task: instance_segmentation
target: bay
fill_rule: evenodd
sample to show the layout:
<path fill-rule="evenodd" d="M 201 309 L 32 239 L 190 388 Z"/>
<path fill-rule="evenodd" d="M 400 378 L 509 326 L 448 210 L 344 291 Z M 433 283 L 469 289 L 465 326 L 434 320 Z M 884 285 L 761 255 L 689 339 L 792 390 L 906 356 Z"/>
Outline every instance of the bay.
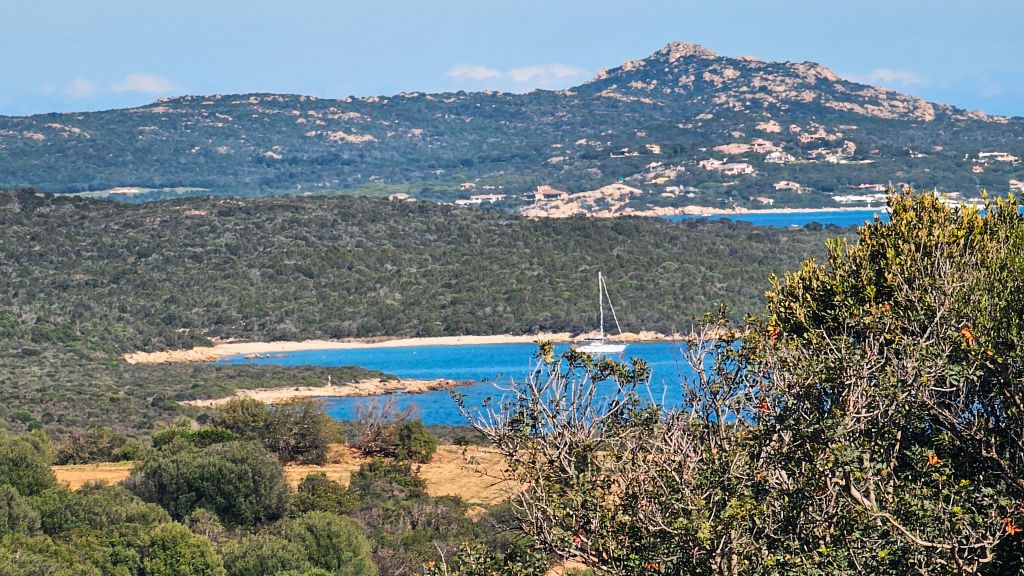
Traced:
<path fill-rule="evenodd" d="M 300 351 L 264 358 L 228 357 L 220 362 L 235 364 L 275 364 L 287 366 L 343 366 L 354 365 L 386 372 L 402 378 L 417 379 L 447 379 L 472 382 L 457 389 L 465 398 L 468 406 L 480 406 L 489 396 L 498 399 L 503 395 L 500 386 L 525 379 L 535 364 L 536 345 L 531 344 L 493 344 L 487 345 L 431 346 Z M 668 405 L 677 405 L 682 401 L 681 384 L 692 372 L 682 358 L 682 344 L 670 342 L 631 343 L 623 355 L 613 358 L 627 361 L 632 358 L 642 358 L 652 367 L 650 393 L 653 398 Z M 401 409 L 413 406 L 425 424 L 466 425 L 449 391 L 434 391 L 421 394 L 394 394 Z M 369 398 L 325 398 L 324 403 L 328 414 L 339 420 L 355 419 L 357 407 L 368 402 Z M 598 393 L 613 393 L 613 383 L 604 383 Z M 559 353 L 567 349 L 565 344 L 555 347 Z"/>
<path fill-rule="evenodd" d="M 873 221 L 876 214 L 884 221 L 888 221 L 888 214 L 880 209 L 873 209 L 842 211 L 832 210 L 792 212 L 755 212 L 731 214 L 723 214 L 703 216 L 697 215 L 684 215 L 668 216 L 664 218 L 673 221 L 679 221 L 699 219 L 728 219 L 736 221 L 748 222 L 755 225 L 782 228 L 797 226 L 802 226 L 812 223 L 817 223 L 823 225 L 833 225 L 841 227 L 860 226 L 867 222 Z"/>

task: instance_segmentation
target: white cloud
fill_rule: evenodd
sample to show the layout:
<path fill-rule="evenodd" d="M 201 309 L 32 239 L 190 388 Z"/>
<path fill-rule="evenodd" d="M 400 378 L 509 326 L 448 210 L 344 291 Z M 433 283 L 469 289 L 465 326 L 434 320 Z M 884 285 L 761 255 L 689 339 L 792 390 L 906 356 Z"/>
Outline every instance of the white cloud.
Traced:
<path fill-rule="evenodd" d="M 134 73 L 127 76 L 119 82 L 112 84 L 110 88 L 115 92 L 135 92 L 153 95 L 166 95 L 180 89 L 169 78 L 157 74 L 147 73 Z"/>
<path fill-rule="evenodd" d="M 81 99 L 88 98 L 95 95 L 99 92 L 99 87 L 95 82 L 82 78 L 78 78 L 67 83 L 63 88 L 63 92 L 69 99 Z"/>
<path fill-rule="evenodd" d="M 590 75 L 587 71 L 581 68 L 560 63 L 549 63 L 502 70 L 475 64 L 458 64 L 447 71 L 446 77 L 455 81 L 468 82 L 477 87 L 482 87 L 520 91 L 542 88 L 562 88 L 570 86 L 575 82 L 587 79 Z"/>
<path fill-rule="evenodd" d="M 850 75 L 851 79 L 857 82 L 873 85 L 892 86 L 899 86 L 903 87 L 916 86 L 927 84 L 926 79 L 915 73 L 903 70 L 895 70 L 884 68 L 878 68 L 864 75 Z"/>
<path fill-rule="evenodd" d="M 584 77 L 588 75 L 586 71 L 580 68 L 557 63 L 542 65 L 537 65 L 513 69 L 508 71 L 507 75 L 516 82 L 546 81 Z"/>
<path fill-rule="evenodd" d="M 446 75 L 449 78 L 459 80 L 459 79 L 482 80 L 495 78 L 499 78 L 503 75 L 500 71 L 480 65 L 462 64 L 458 64 L 449 70 Z"/>

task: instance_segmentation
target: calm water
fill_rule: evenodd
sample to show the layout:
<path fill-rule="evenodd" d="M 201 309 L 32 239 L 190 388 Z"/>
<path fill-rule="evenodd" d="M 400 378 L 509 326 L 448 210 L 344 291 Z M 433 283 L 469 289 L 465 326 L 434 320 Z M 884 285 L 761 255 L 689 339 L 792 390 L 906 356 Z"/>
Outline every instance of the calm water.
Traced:
<path fill-rule="evenodd" d="M 295 352 L 274 358 L 248 359 L 236 356 L 221 361 L 234 364 L 247 363 L 259 364 L 337 366 L 355 365 L 387 372 L 403 378 L 418 379 L 443 378 L 476 383 L 459 388 L 470 405 L 478 405 L 488 397 L 501 397 L 501 391 L 494 386 L 510 379 L 520 380 L 529 373 L 536 348 L 533 344 L 500 344 L 496 345 L 432 346 Z M 668 404 L 677 404 L 681 398 L 679 383 L 682 376 L 691 373 L 680 357 L 680 344 L 660 342 L 632 344 L 625 350 L 625 359 L 636 357 L 645 359 L 652 367 L 651 393 L 660 401 L 663 397 Z M 396 394 L 400 407 L 415 405 L 423 421 L 428 424 L 464 425 L 464 421 L 447 390 L 420 394 Z M 353 419 L 358 405 L 367 402 L 367 398 L 332 398 L 325 401 L 328 413 L 336 419 Z M 555 348 L 559 351 L 565 350 L 565 345 Z"/>
<path fill-rule="evenodd" d="M 842 227 L 859 226 L 871 221 L 877 213 L 884 221 L 888 221 L 888 214 L 879 210 L 837 211 L 822 210 L 796 213 L 772 213 L 762 214 L 756 213 L 702 216 L 682 215 L 665 217 L 670 220 L 677 221 L 695 219 L 729 219 L 747 222 L 760 226 L 781 227 L 802 226 L 814 222 L 824 225 L 834 225 Z"/>

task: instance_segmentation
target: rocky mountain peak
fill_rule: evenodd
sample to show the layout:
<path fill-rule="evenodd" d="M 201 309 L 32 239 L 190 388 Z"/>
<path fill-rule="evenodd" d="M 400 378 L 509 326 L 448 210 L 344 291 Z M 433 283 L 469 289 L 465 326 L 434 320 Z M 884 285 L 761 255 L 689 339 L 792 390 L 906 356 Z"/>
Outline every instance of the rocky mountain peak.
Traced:
<path fill-rule="evenodd" d="M 714 114 L 715 110 L 757 113 L 788 113 L 798 110 L 808 116 L 819 116 L 839 113 L 893 120 L 932 121 L 938 118 L 961 120 L 989 120 L 984 115 L 967 112 L 948 105 L 936 104 L 891 90 L 861 84 L 843 79 L 827 67 L 813 62 L 777 62 L 721 56 L 701 45 L 675 41 L 644 59 L 629 61 L 616 68 L 601 71 L 594 79 L 579 88 L 584 91 L 620 101 L 685 109 L 702 114 Z"/>
<path fill-rule="evenodd" d="M 655 53 L 651 58 L 666 58 L 671 63 L 682 58 L 691 57 L 711 59 L 719 57 L 716 53 L 699 44 L 693 44 L 681 41 L 673 41 Z"/>

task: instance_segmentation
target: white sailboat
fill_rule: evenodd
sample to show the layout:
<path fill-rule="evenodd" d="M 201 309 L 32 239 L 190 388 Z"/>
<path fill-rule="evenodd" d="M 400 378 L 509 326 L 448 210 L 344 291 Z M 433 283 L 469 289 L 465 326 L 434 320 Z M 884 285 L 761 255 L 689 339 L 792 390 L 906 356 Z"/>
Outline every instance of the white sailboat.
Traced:
<path fill-rule="evenodd" d="M 585 340 L 575 347 L 579 351 L 595 355 L 604 354 L 614 354 L 623 352 L 628 345 L 624 343 L 614 343 L 605 341 L 604 318 L 604 298 L 608 295 L 608 305 L 613 317 L 618 334 L 622 333 L 602 274 L 598 272 L 599 298 L 599 337 Z"/>

